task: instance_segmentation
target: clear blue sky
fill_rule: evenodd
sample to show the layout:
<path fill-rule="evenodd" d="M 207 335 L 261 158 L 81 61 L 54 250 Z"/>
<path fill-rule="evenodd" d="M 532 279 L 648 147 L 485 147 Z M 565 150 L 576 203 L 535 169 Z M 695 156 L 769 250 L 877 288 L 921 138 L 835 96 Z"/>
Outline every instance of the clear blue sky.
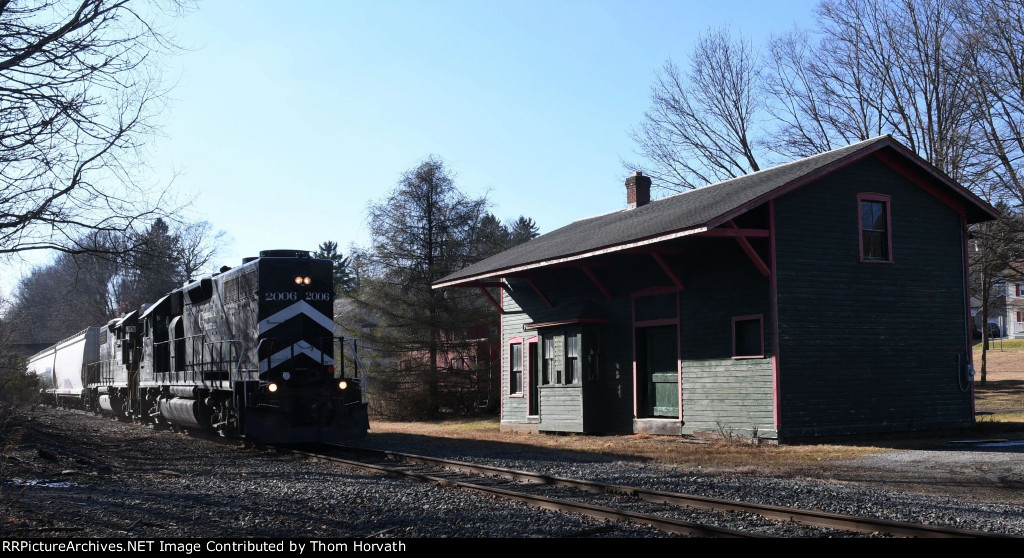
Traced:
<path fill-rule="evenodd" d="M 628 132 L 648 108 L 650 86 L 658 68 L 669 58 L 684 64 L 695 38 L 708 27 L 728 25 L 760 45 L 770 34 L 812 25 L 815 0 L 773 2 L 742 0 L 698 1 L 467 0 L 391 1 L 321 1 L 207 0 L 192 14 L 174 24 L 178 38 L 192 50 L 167 61 L 167 73 L 177 81 L 164 121 L 163 137 L 152 144 L 152 179 L 166 182 L 175 170 L 181 173 L 173 183 L 183 199 L 193 199 L 191 218 L 209 221 L 232 239 L 214 265 L 239 265 L 241 258 L 272 248 L 314 249 L 324 240 L 335 240 L 347 256 L 350 243 L 367 246 L 366 208 L 393 189 L 401 174 L 432 154 L 442 158 L 455 174 L 458 187 L 470 195 L 488 195 L 494 214 L 504 221 L 526 214 L 546 232 L 580 218 L 619 209 L 625 205 L 623 158 L 633 158 Z"/>

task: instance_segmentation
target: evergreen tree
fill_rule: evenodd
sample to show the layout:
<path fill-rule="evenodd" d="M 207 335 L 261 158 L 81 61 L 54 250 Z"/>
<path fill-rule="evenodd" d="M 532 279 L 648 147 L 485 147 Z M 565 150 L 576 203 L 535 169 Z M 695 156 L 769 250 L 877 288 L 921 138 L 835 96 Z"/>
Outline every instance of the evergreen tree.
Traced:
<path fill-rule="evenodd" d="M 333 263 L 333 275 L 335 294 L 350 293 L 356 290 L 358 287 L 357 281 L 350 268 L 350 258 L 342 255 L 338 250 L 337 242 L 331 241 L 326 241 L 321 243 L 318 249 L 314 254 L 314 257 L 322 259 L 330 259 Z"/>
<path fill-rule="evenodd" d="M 462 353 L 469 327 L 493 320 L 493 311 L 482 302 L 478 292 L 465 289 L 438 290 L 431 287 L 433 282 L 460 269 L 481 256 L 477 242 L 486 214 L 486 199 L 467 196 L 457 188 L 452 175 L 440 159 L 432 157 L 404 174 L 387 198 L 371 206 L 368 219 L 372 239 L 370 248 L 359 253 L 359 266 L 365 274 L 357 299 L 364 309 L 378 317 L 377 327 L 362 336 L 373 346 L 376 354 L 393 364 L 390 370 L 381 370 L 373 385 L 377 386 L 378 404 L 390 399 L 390 408 L 405 418 L 435 417 L 452 409 L 451 392 L 443 392 L 441 372 L 445 372 L 444 382 L 449 382 L 456 372 L 462 373 L 453 357 Z"/>
<path fill-rule="evenodd" d="M 115 286 L 118 301 L 117 310 L 121 314 L 140 309 L 144 303 L 152 303 L 183 284 L 186 278 L 182 272 L 179 258 L 180 244 L 177 235 L 171 233 L 169 225 L 159 217 L 145 232 L 137 236 L 135 240 L 136 248 L 129 253 Z"/>
<path fill-rule="evenodd" d="M 533 219 L 524 216 L 520 216 L 508 226 L 509 234 L 509 246 L 517 245 L 528 241 L 539 236 L 539 230 Z"/>

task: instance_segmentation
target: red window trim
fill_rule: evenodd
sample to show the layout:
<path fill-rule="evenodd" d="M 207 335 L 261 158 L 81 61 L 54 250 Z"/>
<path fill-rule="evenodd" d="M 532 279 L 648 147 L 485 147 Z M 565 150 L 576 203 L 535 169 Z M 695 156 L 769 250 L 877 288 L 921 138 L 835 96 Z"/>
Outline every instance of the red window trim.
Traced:
<path fill-rule="evenodd" d="M 1022 313 L 1021 311 L 1017 311 L 1016 314 L 1017 318 L 1017 322 L 1021 322 L 1024 321 L 1023 319 L 1022 321 Z"/>
<path fill-rule="evenodd" d="M 526 385 L 526 372 L 525 365 L 526 357 L 524 353 L 525 345 L 522 337 L 514 337 L 508 340 L 509 356 L 509 384 L 511 390 L 512 374 L 512 346 L 517 344 L 521 346 L 520 355 L 520 371 L 521 375 L 520 382 L 519 391 L 515 393 L 508 393 L 509 397 L 516 398 L 521 398 L 525 397 Z"/>
<path fill-rule="evenodd" d="M 763 314 L 735 316 L 732 319 L 732 357 L 734 360 L 749 359 L 758 359 L 765 358 L 764 329 L 764 321 Z M 759 322 L 760 335 L 759 338 L 761 347 L 759 355 L 736 355 L 736 322 L 741 321 L 756 320 Z"/>
<path fill-rule="evenodd" d="M 856 206 L 857 214 L 858 232 L 859 258 L 861 263 L 885 263 L 889 264 L 893 263 L 893 247 L 892 242 L 893 232 L 893 226 L 891 216 L 891 196 L 875 193 L 859 193 L 857 196 L 857 202 Z M 864 258 L 863 231 L 863 223 L 862 219 L 861 206 L 863 201 L 873 201 L 885 203 L 887 228 L 886 233 L 887 239 L 887 254 L 888 258 L 885 260 Z"/>
<path fill-rule="evenodd" d="M 1015 287 L 1016 291 L 1015 296 L 1021 296 L 1021 285 L 1019 284 L 1015 284 Z"/>

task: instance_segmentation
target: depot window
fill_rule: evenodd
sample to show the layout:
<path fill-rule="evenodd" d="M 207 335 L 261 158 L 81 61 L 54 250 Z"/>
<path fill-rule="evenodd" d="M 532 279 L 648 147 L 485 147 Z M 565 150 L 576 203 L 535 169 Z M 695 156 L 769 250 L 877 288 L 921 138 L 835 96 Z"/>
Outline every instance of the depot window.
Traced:
<path fill-rule="evenodd" d="M 860 239 L 860 261 L 868 263 L 892 263 L 892 247 L 890 197 L 878 194 L 858 194 Z"/>

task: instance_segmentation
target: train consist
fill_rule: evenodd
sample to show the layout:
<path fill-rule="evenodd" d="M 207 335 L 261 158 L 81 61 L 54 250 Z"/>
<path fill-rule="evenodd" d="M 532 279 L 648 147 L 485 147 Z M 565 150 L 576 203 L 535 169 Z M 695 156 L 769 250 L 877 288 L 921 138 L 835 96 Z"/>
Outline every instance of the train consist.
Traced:
<path fill-rule="evenodd" d="M 346 375 L 342 353 L 346 343 L 333 335 L 333 277 L 331 260 L 311 258 L 309 252 L 290 250 L 262 251 L 259 257 L 245 258 L 241 266 L 192 282 L 139 309 L 101 326 L 92 326 L 32 356 L 28 362 L 28 372 L 39 377 L 45 402 L 78 407 L 132 421 L 197 430 L 206 430 L 259 443 L 331 442 L 364 437 L 370 426 L 357 369 L 355 377 Z"/>

